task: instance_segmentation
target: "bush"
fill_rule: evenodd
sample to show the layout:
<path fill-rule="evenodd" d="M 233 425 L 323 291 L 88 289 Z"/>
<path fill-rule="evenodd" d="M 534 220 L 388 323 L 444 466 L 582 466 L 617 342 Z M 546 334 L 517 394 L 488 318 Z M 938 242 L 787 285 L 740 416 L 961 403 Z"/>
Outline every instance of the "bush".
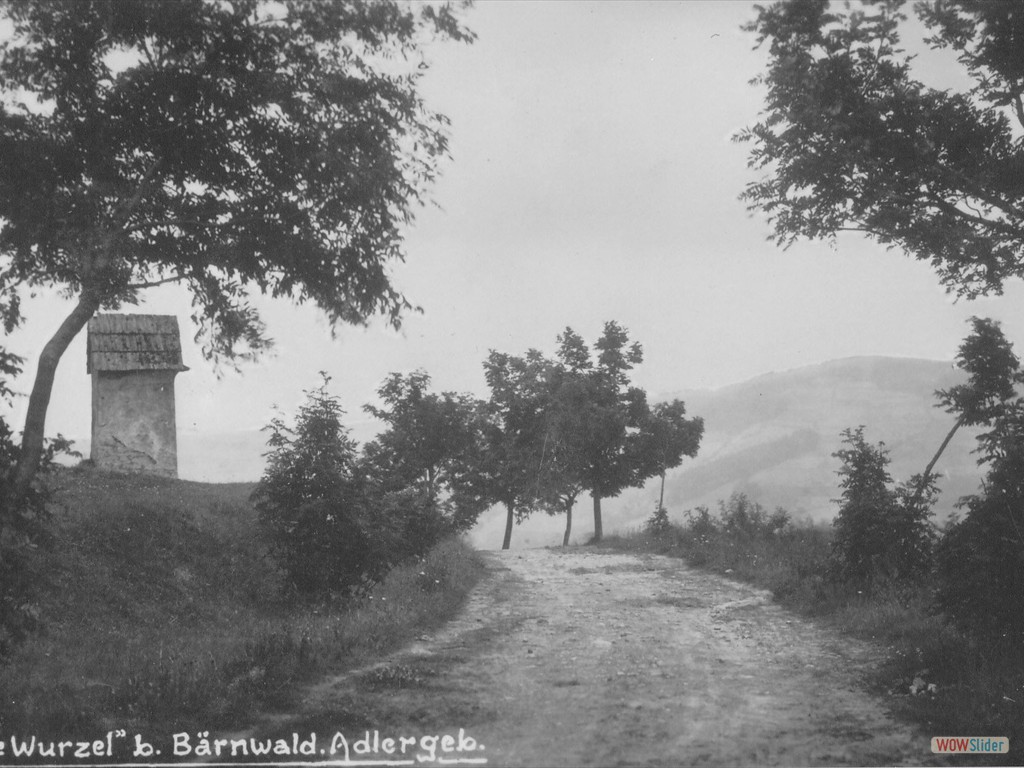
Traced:
<path fill-rule="evenodd" d="M 407 488 L 368 496 L 368 505 L 371 528 L 372 547 L 384 556 L 391 566 L 413 558 L 420 557 L 442 540 L 459 532 L 453 517 L 446 513 L 445 505 L 432 500 L 418 489 Z"/>
<path fill-rule="evenodd" d="M 307 399 L 298 414 L 294 428 L 290 428 L 278 417 L 267 428 L 270 432 L 267 468 L 252 495 L 259 517 L 260 528 L 271 553 L 285 573 L 292 588 L 305 595 L 354 591 L 384 574 L 387 564 L 370 531 L 363 487 L 355 473 L 356 447 L 341 422 L 343 411 L 337 399 L 326 392 L 329 377 L 323 374 L 323 385 L 306 393 Z"/>
<path fill-rule="evenodd" d="M 645 523 L 645 530 L 654 535 L 662 535 L 667 533 L 671 527 L 668 516 L 668 512 L 665 507 L 659 505 Z"/>
<path fill-rule="evenodd" d="M 710 513 L 708 507 L 701 505 L 692 510 L 686 511 L 686 520 L 685 527 L 697 540 L 706 542 L 708 540 L 719 532 L 719 527 L 717 523 Z"/>
<path fill-rule="evenodd" d="M 330 379 L 324 375 L 322 386 L 306 393 L 307 398 L 291 428 L 280 417 L 271 421 L 267 469 L 252 495 L 259 517 L 260 527 L 272 556 L 278 561 L 294 591 L 308 595 L 363 592 L 391 568 L 407 560 L 421 556 L 446 537 L 460 532 L 466 521 L 457 514 L 455 501 L 417 483 L 406 485 L 395 440 L 374 441 L 361 458 L 341 421 L 344 412 L 337 399 L 325 391 Z"/>
<path fill-rule="evenodd" d="M 726 501 L 720 501 L 717 516 L 705 506 L 686 511 L 682 525 L 669 523 L 662 529 L 652 527 L 650 519 L 641 536 L 614 541 L 613 546 L 670 554 L 682 557 L 692 565 L 751 582 L 770 590 L 778 600 L 810 610 L 817 610 L 837 590 L 826 583 L 825 576 L 832 532 L 825 527 L 793 523 L 786 509 L 777 508 L 770 513 L 743 493 L 735 493 Z"/>
<path fill-rule="evenodd" d="M 1019 644 L 1024 638 L 1024 402 L 1007 405 L 1005 413 L 994 420 L 992 431 L 981 437 L 984 459 L 992 464 L 982 493 L 963 500 L 967 510 L 965 518 L 951 525 L 941 541 L 937 553 L 938 588 L 936 594 L 938 605 L 963 629 L 991 640 Z"/>
<path fill-rule="evenodd" d="M 841 492 L 839 511 L 834 521 L 835 537 L 833 542 L 831 570 L 835 580 L 862 590 L 873 590 L 891 581 L 918 580 L 930 571 L 934 533 L 928 519 L 935 494 L 934 485 L 926 484 L 923 493 L 911 492 L 911 486 L 892 489 L 892 479 L 887 470 L 890 460 L 884 444 L 870 445 L 864 440 L 863 427 L 843 430 L 843 442 L 846 446 L 832 455 L 843 462 L 839 471 Z"/>
<path fill-rule="evenodd" d="M 786 529 L 789 524 L 789 514 L 779 506 L 773 513 L 768 514 L 760 504 L 750 500 L 744 493 L 733 493 L 727 502 L 719 502 L 722 529 L 728 534 L 741 537 L 754 538 L 775 535 Z"/>
<path fill-rule="evenodd" d="M 80 455 L 71 449 L 73 444 L 61 436 L 46 442 L 37 474 L 26 496 L 11 504 L 13 481 L 20 453 L 13 431 L 4 419 L 0 416 L 0 661 L 6 659 L 14 648 L 42 626 L 40 610 L 34 597 L 34 591 L 42 576 L 36 572 L 34 552 L 52 543 L 47 505 L 51 495 L 45 483 L 46 476 L 58 454 Z M 0 349 L 0 401 L 10 402 L 12 393 L 7 384 L 7 379 L 20 373 L 21 358 Z"/>

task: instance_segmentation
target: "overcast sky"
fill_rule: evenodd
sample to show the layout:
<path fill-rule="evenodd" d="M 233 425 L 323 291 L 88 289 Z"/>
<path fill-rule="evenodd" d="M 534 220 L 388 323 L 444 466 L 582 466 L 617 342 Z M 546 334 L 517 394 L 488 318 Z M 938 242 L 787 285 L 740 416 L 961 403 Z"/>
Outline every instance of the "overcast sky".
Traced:
<path fill-rule="evenodd" d="M 163 288 L 137 311 L 178 314 L 182 324 L 185 363 L 193 369 L 178 377 L 178 432 L 216 433 L 257 428 L 267 423 L 274 403 L 291 413 L 322 368 L 330 373 L 361 439 L 370 430 L 360 409 L 388 373 L 423 368 L 439 388 L 486 394 L 481 364 L 489 349 L 520 353 L 531 347 L 553 351 L 556 334 L 569 325 L 591 342 L 610 318 L 624 324 L 645 348 L 646 360 L 637 378 L 652 396 L 693 388 L 714 388 L 762 374 L 859 354 L 952 359 L 972 313 L 1001 318 L 1011 340 L 1024 341 L 1021 285 L 1013 285 L 1002 298 L 955 303 L 943 293 L 931 269 L 852 235 L 836 244 L 800 244 L 783 253 L 767 240 L 767 223 L 747 213 L 736 197 L 754 176 L 746 167 L 746 148 L 729 138 L 757 118 L 762 93 L 748 83 L 764 64 L 751 36 L 738 28 L 754 14 L 747 2 L 499 2 L 483 0 L 466 17 L 479 39 L 472 45 L 433 46 L 422 90 L 431 106 L 451 117 L 451 155 L 432 194 L 439 207 L 424 210 L 407 234 L 407 263 L 395 269 L 395 283 L 425 314 L 408 316 L 401 333 L 376 323 L 367 329 L 345 328 L 334 341 L 313 309 L 267 302 L 265 318 L 278 347 L 275 355 L 218 380 L 191 342 L 188 296 Z M 46 431 L 84 438 L 89 434 L 89 393 L 83 332 L 61 364 Z M 29 372 L 42 344 L 70 307 L 52 296 L 31 302 L 25 327 L 7 342 L 10 349 L 29 358 Z M 941 58 L 924 56 L 919 75 L 940 83 L 956 74 Z"/>

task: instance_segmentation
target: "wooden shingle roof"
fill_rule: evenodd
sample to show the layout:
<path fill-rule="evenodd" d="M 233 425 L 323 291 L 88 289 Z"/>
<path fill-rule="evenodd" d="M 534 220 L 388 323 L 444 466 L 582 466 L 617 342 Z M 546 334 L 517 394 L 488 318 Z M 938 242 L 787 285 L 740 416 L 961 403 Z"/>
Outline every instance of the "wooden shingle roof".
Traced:
<path fill-rule="evenodd" d="M 172 315 L 101 314 L 93 317 L 88 323 L 87 336 L 87 373 L 98 371 L 173 370 L 183 371 L 188 369 L 182 364 L 181 347 L 177 318 Z"/>

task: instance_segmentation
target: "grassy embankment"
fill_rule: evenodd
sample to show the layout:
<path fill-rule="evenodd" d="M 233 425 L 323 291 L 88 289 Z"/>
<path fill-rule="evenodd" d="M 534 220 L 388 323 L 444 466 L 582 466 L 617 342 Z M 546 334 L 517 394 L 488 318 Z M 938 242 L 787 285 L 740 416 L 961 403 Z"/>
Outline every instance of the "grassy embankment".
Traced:
<path fill-rule="evenodd" d="M 895 711 L 923 725 L 933 735 L 1008 736 L 1014 763 L 1024 754 L 1024 662 L 1021 649 L 981 643 L 957 630 L 933 610 L 929 585 L 906 586 L 869 595 L 847 590 L 829 580 L 827 572 L 831 527 L 790 524 L 771 533 L 765 516 L 743 531 L 712 515 L 701 519 L 691 516 L 685 524 L 674 524 L 659 534 L 643 531 L 605 538 L 602 546 L 631 551 L 659 553 L 684 558 L 690 564 L 770 590 L 778 602 L 798 612 L 826 622 L 844 632 L 883 644 L 888 650 L 873 681 L 876 689 L 889 695 Z M 978 755 L 967 758 L 977 764 Z"/>
<path fill-rule="evenodd" d="M 251 484 L 215 485 L 76 469 L 59 471 L 53 524 L 57 545 L 38 557 L 45 634 L 29 641 L 0 671 L 0 734 L 32 734 L 42 738 L 98 738 L 112 727 L 159 738 L 191 728 L 223 729 L 242 724 L 257 711 L 288 706 L 301 683 L 324 671 L 337 671 L 371 660 L 452 616 L 482 572 L 478 557 L 461 541 L 443 542 L 421 562 L 397 568 L 368 596 L 331 605 L 304 604 L 282 599 L 280 576 L 255 535 L 255 513 L 248 501 Z"/>

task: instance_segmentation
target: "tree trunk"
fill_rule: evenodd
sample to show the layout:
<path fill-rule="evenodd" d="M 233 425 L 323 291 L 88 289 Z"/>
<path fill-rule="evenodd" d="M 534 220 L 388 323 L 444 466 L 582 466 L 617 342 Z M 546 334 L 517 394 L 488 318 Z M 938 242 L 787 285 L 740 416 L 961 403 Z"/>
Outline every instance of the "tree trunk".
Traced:
<path fill-rule="evenodd" d="M 592 493 L 594 516 L 594 528 L 593 543 L 601 542 L 603 534 L 602 529 L 601 506 L 601 498 L 596 492 Z"/>
<path fill-rule="evenodd" d="M 946 436 L 933 457 L 925 469 L 920 482 L 914 494 L 912 501 L 912 505 L 916 503 L 921 497 L 927 484 L 932 471 L 940 457 L 959 428 L 963 425 L 967 418 L 966 413 L 960 417 Z"/>
<path fill-rule="evenodd" d="M 90 292 L 83 292 L 77 304 L 44 347 L 40 355 L 36 376 L 28 405 L 20 455 L 15 473 L 12 491 L 12 508 L 19 504 L 28 493 L 40 463 L 44 445 L 45 421 L 57 367 L 64 353 L 71 342 L 101 305 L 99 299 Z"/>
<path fill-rule="evenodd" d="M 659 501 L 657 512 L 660 513 L 663 508 L 664 491 L 665 483 L 665 478 L 666 474 L 663 470 L 660 475 L 661 479 Z"/>
<path fill-rule="evenodd" d="M 506 502 L 507 512 L 507 518 L 506 525 L 502 547 L 503 550 L 509 550 L 511 539 L 514 520 L 514 504 L 510 502 Z"/>
<path fill-rule="evenodd" d="M 568 546 L 570 537 L 572 522 L 572 517 L 573 503 L 569 501 L 566 505 L 566 526 L 563 538 L 563 542 L 562 546 L 564 547 Z"/>

